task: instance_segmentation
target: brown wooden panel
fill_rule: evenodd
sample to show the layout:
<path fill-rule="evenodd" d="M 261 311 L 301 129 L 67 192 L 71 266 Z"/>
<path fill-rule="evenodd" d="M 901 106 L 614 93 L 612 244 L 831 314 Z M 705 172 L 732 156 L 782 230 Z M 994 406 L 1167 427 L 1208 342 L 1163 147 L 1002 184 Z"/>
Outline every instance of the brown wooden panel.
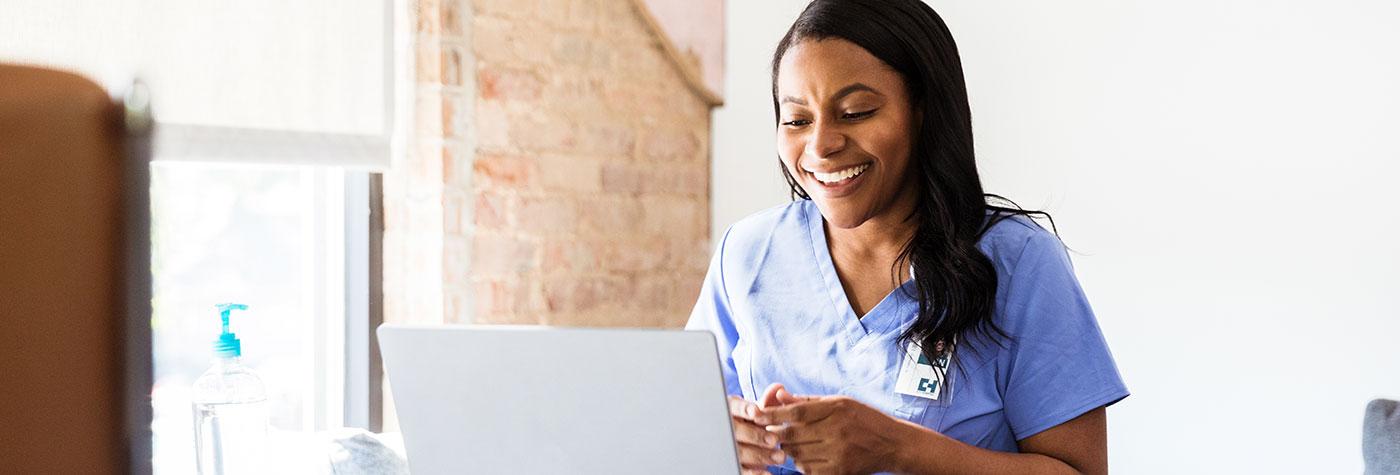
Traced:
<path fill-rule="evenodd" d="M 101 87 L 76 75 L 39 69 L 0 65 L 0 290 L 0 434 L 0 456 L 6 473 L 119 473 L 127 470 L 123 428 L 123 317 L 127 310 L 123 295 L 122 144 L 118 110 Z"/>

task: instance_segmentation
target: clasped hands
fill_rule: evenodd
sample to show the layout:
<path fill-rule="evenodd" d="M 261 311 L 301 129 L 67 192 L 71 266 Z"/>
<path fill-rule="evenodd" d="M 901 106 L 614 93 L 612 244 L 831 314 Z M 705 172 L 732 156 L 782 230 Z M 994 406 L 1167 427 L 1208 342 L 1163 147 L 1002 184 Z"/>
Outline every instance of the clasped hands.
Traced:
<path fill-rule="evenodd" d="M 786 457 L 792 457 L 798 470 L 808 475 L 847 474 L 864 474 L 892 470 L 909 424 L 846 396 L 805 396 L 790 394 L 782 384 L 776 383 L 767 388 L 757 404 L 735 396 L 729 396 L 729 404 L 743 475 L 765 474 L 767 465 L 782 465 Z"/>

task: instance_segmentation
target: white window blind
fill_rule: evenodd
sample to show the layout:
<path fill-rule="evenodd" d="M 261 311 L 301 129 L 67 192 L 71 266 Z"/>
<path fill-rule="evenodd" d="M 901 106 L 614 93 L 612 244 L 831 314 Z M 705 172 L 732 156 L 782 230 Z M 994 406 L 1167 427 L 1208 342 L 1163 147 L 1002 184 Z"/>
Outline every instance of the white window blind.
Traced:
<path fill-rule="evenodd" d="M 0 61 L 45 65 L 76 71 L 102 82 L 139 77 L 149 85 L 158 126 L 156 149 L 157 159 L 178 160 L 292 163 L 382 168 L 390 163 L 389 142 L 394 133 L 396 71 L 408 69 L 396 65 L 395 44 L 395 0 L 0 0 Z"/>

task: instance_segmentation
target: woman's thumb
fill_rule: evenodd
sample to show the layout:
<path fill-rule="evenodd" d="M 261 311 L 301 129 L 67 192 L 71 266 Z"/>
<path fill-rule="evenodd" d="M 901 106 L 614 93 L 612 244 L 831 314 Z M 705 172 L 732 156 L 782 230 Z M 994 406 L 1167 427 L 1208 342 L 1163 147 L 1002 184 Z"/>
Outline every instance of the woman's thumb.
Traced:
<path fill-rule="evenodd" d="M 773 383 L 766 390 L 759 402 L 760 408 L 767 408 L 781 405 L 785 403 L 779 399 L 778 394 L 787 392 L 781 383 Z"/>
<path fill-rule="evenodd" d="M 775 392 L 775 396 L 778 402 L 778 405 L 784 405 L 796 403 L 812 399 L 810 396 L 799 396 L 791 394 L 784 388 L 779 388 Z"/>

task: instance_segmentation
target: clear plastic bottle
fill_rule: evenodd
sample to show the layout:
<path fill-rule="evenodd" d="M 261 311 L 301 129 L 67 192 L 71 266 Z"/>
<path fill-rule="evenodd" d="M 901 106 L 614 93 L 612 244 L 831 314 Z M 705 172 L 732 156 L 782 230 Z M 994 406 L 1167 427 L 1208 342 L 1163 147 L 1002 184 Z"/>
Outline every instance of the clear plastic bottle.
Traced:
<path fill-rule="evenodd" d="M 229 329 L 229 318 L 231 310 L 246 310 L 247 306 L 239 304 L 219 304 L 223 331 L 214 344 L 216 362 L 194 383 L 192 401 L 194 421 L 197 472 L 203 475 L 232 475 L 264 473 L 267 450 L 267 424 L 266 391 L 262 380 L 249 368 L 241 364 L 241 343 Z"/>

